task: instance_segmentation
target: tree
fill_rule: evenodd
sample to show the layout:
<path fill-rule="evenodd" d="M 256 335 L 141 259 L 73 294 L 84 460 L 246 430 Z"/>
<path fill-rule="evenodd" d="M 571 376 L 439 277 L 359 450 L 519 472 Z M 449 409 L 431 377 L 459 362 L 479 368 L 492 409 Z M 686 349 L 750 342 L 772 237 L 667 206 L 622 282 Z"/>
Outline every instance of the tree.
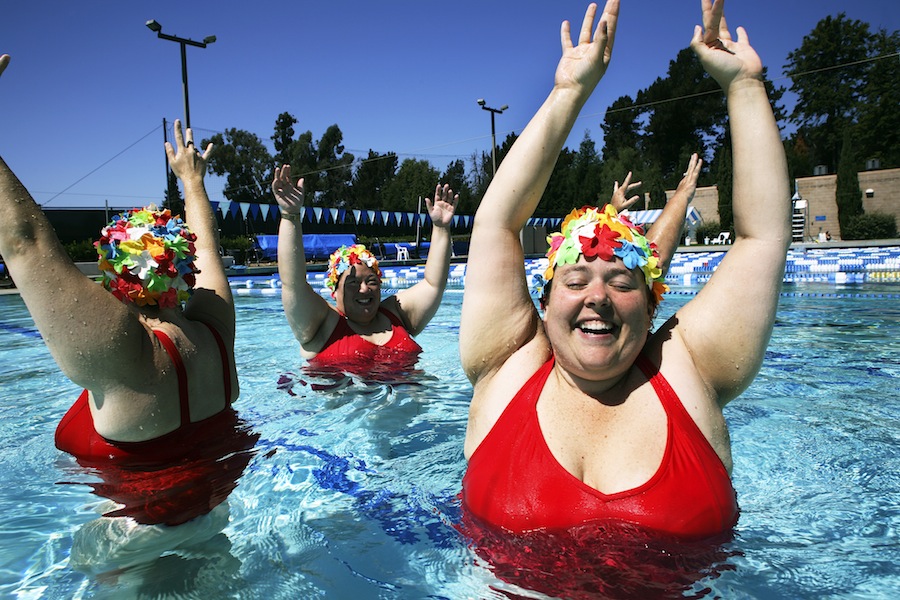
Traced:
<path fill-rule="evenodd" d="M 318 155 L 317 168 L 320 174 L 320 180 L 317 185 L 315 191 L 319 193 L 321 203 L 327 206 L 346 206 L 350 195 L 349 188 L 353 173 L 352 166 L 355 159 L 354 154 L 346 153 L 342 143 L 343 135 L 338 125 L 334 124 L 329 127 L 319 141 L 317 147 Z"/>
<path fill-rule="evenodd" d="M 858 154 L 862 159 L 879 158 L 884 168 L 900 166 L 900 110 L 898 110 L 898 98 L 900 98 L 900 60 L 896 57 L 900 49 L 900 33 L 881 30 L 874 36 L 873 53 L 880 58 L 871 63 L 863 90 L 864 99 L 859 108 L 859 125 L 857 129 L 859 148 Z"/>
<path fill-rule="evenodd" d="M 571 183 L 571 172 L 575 159 L 575 153 L 567 148 L 563 148 L 558 158 L 550 177 L 546 188 L 537 210 L 544 213 L 558 215 L 565 215 L 574 208 L 583 206 L 591 201 L 578 197 Z"/>
<path fill-rule="evenodd" d="M 428 161 L 409 158 L 402 162 L 396 176 L 387 186 L 383 195 L 384 200 L 383 209 L 393 211 L 417 211 L 419 197 L 429 197 L 433 194 L 435 187 L 439 180 L 439 173 Z"/>
<path fill-rule="evenodd" d="M 163 207 L 169 209 L 172 214 L 184 216 L 185 212 L 184 207 L 184 201 L 181 195 L 177 178 L 173 172 L 169 169 L 167 179 L 167 188 L 164 197 Z"/>
<path fill-rule="evenodd" d="M 627 152 L 632 151 L 636 152 L 642 146 L 641 128 L 638 117 L 641 113 L 630 96 L 625 95 L 615 100 L 607 110 L 601 128 L 603 132 L 603 146 L 602 153 L 603 161 L 607 162 Z M 632 170 L 636 164 L 632 163 L 627 170 Z"/>
<path fill-rule="evenodd" d="M 272 157 L 258 136 L 249 132 L 232 128 L 227 130 L 224 135 L 216 134 L 201 142 L 201 148 L 212 142 L 214 146 L 209 158 L 208 167 L 209 172 L 220 176 L 227 175 L 226 187 L 223 193 L 226 198 L 234 202 L 275 203 L 269 191 L 273 161 Z"/>
<path fill-rule="evenodd" d="M 733 210 L 733 173 L 732 150 L 730 136 L 726 134 L 715 158 L 718 199 L 719 227 L 724 231 L 733 230 L 734 219 Z"/>
<path fill-rule="evenodd" d="M 862 193 L 860 189 L 858 177 L 858 162 L 852 144 L 852 131 L 848 126 L 843 133 L 843 139 L 837 173 L 836 190 L 836 200 L 838 211 L 838 219 L 842 232 L 849 227 L 850 222 L 856 217 L 864 213 L 862 202 Z"/>
<path fill-rule="evenodd" d="M 595 144 L 588 131 L 586 130 L 578 151 L 573 158 L 571 177 L 569 179 L 571 184 L 574 188 L 574 194 L 581 197 L 581 205 L 597 203 L 600 196 L 601 189 L 603 188 L 601 163 Z"/>
<path fill-rule="evenodd" d="M 476 203 L 480 203 L 490 184 L 493 178 L 493 156 L 489 153 L 482 152 L 480 155 L 476 152 L 469 158 L 472 163 L 472 168 L 469 179 L 471 183 L 471 187 Z M 498 170 L 503 160 L 518 137 L 515 133 L 510 132 L 496 150 L 496 161 Z"/>
<path fill-rule="evenodd" d="M 869 67 L 866 62 L 873 39 L 868 24 L 847 18 L 844 12 L 835 17 L 829 16 L 819 21 L 811 33 L 804 37 L 800 47 L 789 53 L 784 73 L 793 80 L 789 89 L 797 95 L 797 102 L 790 116 L 791 121 L 804 129 L 807 140 L 810 144 L 816 164 L 825 164 L 832 172 L 837 162 L 844 130 L 856 121 Z"/>
<path fill-rule="evenodd" d="M 439 183 L 448 184 L 455 193 L 459 195 L 459 201 L 457 207 L 458 214 L 473 214 L 477 209 L 477 203 L 473 194 L 466 175 L 465 168 L 465 161 L 458 159 L 449 164 L 440 178 Z"/>
<path fill-rule="evenodd" d="M 276 120 L 274 132 L 270 139 L 273 141 L 275 151 L 274 160 L 277 165 L 287 164 L 291 163 L 295 132 L 293 126 L 299 122 L 294 116 L 287 112 L 279 114 Z"/>
<path fill-rule="evenodd" d="M 383 204 L 382 194 L 395 176 L 398 162 L 397 154 L 393 153 L 381 154 L 369 149 L 367 158 L 360 163 L 353 176 L 352 183 L 352 208 L 363 209 L 369 209 L 380 208 Z"/>
<path fill-rule="evenodd" d="M 723 95 L 718 85 L 705 71 L 693 52 L 686 47 L 670 62 L 665 78 L 659 78 L 645 90 L 640 91 L 636 98 L 638 105 L 647 105 L 640 110 L 645 114 L 645 122 L 642 147 L 646 162 L 655 166 L 661 178 L 661 185 L 673 189 L 680 180 L 689 156 L 696 151 L 702 158 L 712 156 L 712 147 L 725 129 L 727 114 Z"/>

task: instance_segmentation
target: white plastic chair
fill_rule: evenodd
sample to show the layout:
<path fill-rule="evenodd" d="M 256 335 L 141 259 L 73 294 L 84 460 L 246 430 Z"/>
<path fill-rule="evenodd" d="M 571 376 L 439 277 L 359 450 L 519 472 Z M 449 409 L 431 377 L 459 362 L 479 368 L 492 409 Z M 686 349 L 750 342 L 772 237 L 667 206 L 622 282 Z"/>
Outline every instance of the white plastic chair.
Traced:
<path fill-rule="evenodd" d="M 397 246 L 397 261 L 405 260 L 409 260 L 409 252 L 407 247 Z"/>
<path fill-rule="evenodd" d="M 725 244 L 729 242 L 730 232 L 721 232 L 716 238 L 712 240 L 711 244 Z"/>

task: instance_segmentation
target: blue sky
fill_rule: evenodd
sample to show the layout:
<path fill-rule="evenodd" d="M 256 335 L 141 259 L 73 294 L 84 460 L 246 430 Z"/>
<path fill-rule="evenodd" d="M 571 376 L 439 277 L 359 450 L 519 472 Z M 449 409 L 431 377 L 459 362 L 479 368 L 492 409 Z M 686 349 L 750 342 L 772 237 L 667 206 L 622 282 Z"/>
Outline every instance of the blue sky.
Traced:
<path fill-rule="evenodd" d="M 12 54 L 12 62 L 0 82 L 0 153 L 40 203 L 53 207 L 133 206 L 161 199 L 165 184 L 162 121 L 182 117 L 183 103 L 179 44 L 158 39 L 144 24 L 151 18 L 162 24 L 164 33 L 197 40 L 216 34 L 217 42 L 205 49 L 188 48 L 191 121 L 198 139 L 233 127 L 254 132 L 268 144 L 277 115 L 286 110 L 299 119 L 298 131 L 311 130 L 316 140 L 335 122 L 342 128 L 346 149 L 361 158 L 371 149 L 429 160 L 436 167 L 490 148 L 490 115 L 475 104 L 482 97 L 492 106 L 510 105 L 497 119 L 498 142 L 510 131 L 520 132 L 548 93 L 559 54 L 559 24 L 568 18 L 576 30 L 588 3 L 581 0 L 458 0 L 451 2 L 401 0 L 324 2 L 259 0 L 245 2 L 104 0 L 88 2 L 32 0 L 4 3 L 0 20 L 0 52 Z M 575 126 L 568 145 L 576 148 L 586 129 L 600 145 L 603 112 L 615 98 L 644 88 L 666 72 L 668 62 L 687 44 L 700 17 L 698 0 L 624 0 L 612 65 Z M 730 26 L 744 25 L 773 78 L 780 82 L 784 60 L 822 18 L 842 11 L 877 28 L 900 29 L 900 4 L 883 0 L 729 0 L 725 10 Z M 207 177 L 211 199 L 222 199 L 223 179 Z"/>

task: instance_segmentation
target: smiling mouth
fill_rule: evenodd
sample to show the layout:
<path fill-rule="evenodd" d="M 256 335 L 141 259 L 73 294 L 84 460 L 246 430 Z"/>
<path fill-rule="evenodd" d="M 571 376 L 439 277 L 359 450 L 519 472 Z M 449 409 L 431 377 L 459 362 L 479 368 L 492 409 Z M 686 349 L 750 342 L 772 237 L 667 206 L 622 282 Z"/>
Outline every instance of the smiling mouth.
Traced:
<path fill-rule="evenodd" d="M 372 303 L 374 299 L 370 298 L 359 298 L 361 299 L 357 299 L 357 303 L 364 305 L 368 305 Z"/>
<path fill-rule="evenodd" d="M 607 323 L 594 321 L 582 323 L 575 328 L 586 334 L 591 335 L 607 335 L 612 334 L 615 328 L 613 325 Z"/>

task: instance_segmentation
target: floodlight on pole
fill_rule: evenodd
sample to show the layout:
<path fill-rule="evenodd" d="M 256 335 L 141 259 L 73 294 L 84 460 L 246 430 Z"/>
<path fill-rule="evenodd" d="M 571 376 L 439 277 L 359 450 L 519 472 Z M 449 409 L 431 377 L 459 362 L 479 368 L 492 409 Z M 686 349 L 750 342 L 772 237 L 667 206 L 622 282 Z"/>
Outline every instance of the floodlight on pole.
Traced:
<path fill-rule="evenodd" d="M 179 43 L 181 52 L 181 58 L 183 89 L 184 106 L 185 128 L 191 128 L 190 119 L 188 83 L 186 51 L 186 45 L 202 48 L 206 48 L 208 44 L 216 42 L 216 36 L 212 35 L 206 37 L 200 42 L 189 39 L 162 33 L 162 26 L 155 20 L 150 19 L 144 24 L 152 31 L 157 34 L 159 38 Z"/>
<path fill-rule="evenodd" d="M 497 167 L 496 160 L 496 144 L 495 121 L 495 114 L 502 114 L 508 107 L 508 105 L 504 105 L 498 109 L 487 106 L 485 99 L 479 99 L 475 102 L 483 109 L 491 113 L 491 131 L 492 147 L 491 151 L 492 159 L 493 173 L 495 176 Z"/>

